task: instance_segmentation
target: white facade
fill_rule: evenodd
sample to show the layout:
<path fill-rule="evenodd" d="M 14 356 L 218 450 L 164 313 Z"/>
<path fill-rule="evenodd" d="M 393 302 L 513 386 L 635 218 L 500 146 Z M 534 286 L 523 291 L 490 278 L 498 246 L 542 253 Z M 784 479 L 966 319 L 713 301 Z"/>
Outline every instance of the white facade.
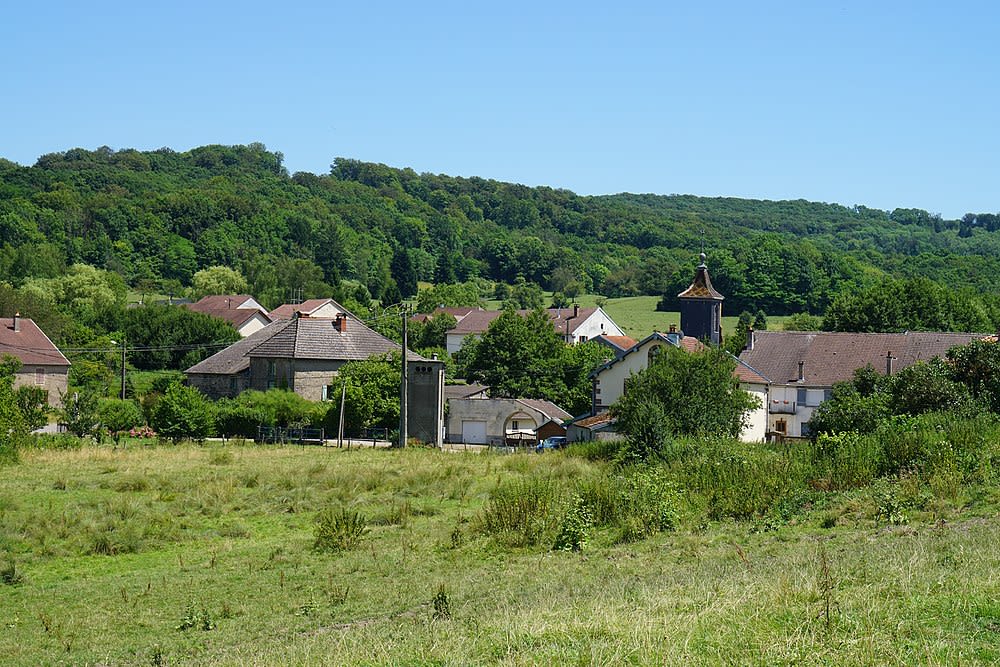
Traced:
<path fill-rule="evenodd" d="M 236 328 L 240 334 L 244 338 L 262 329 L 270 323 L 270 319 L 262 312 L 257 312 L 253 316 L 238 327 Z"/>
<path fill-rule="evenodd" d="M 624 331 L 599 307 L 584 320 L 567 334 L 565 330 L 565 323 L 562 324 L 563 328 L 560 332 L 566 342 L 573 344 L 585 342 L 601 335 L 618 336 L 625 336 Z M 559 326 L 558 320 L 555 326 Z"/>
<path fill-rule="evenodd" d="M 829 397 L 831 389 L 827 387 L 810 387 L 794 383 L 790 384 L 771 385 L 768 404 L 767 425 L 768 431 L 795 437 L 807 437 L 811 435 L 807 425 L 817 407 Z"/>
<path fill-rule="evenodd" d="M 655 333 L 642 341 L 621 357 L 610 362 L 598 370 L 593 379 L 594 383 L 592 413 L 596 414 L 608 409 L 612 405 L 624 394 L 629 378 L 646 369 L 662 348 L 669 345 L 683 347 L 682 338 L 676 334 L 663 334 Z M 747 425 L 740 434 L 740 440 L 747 442 L 763 441 L 769 428 L 768 414 L 769 398 L 769 384 L 762 379 L 749 381 L 740 376 L 740 388 L 758 399 L 758 406 L 748 414 Z M 748 375 L 738 367 L 738 376 Z M 742 370 L 750 370 L 744 366 Z"/>

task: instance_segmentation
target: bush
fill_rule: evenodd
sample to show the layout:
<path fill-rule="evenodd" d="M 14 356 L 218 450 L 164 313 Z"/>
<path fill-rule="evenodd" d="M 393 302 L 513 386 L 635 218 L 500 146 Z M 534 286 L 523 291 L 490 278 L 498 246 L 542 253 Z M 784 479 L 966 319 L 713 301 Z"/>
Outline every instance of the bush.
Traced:
<path fill-rule="evenodd" d="M 589 532 L 593 525 L 593 520 L 585 501 L 578 495 L 574 495 L 563 517 L 561 525 L 553 547 L 555 550 L 576 551 L 582 551 L 586 544 Z"/>
<path fill-rule="evenodd" d="M 494 490 L 478 518 L 477 527 L 482 533 L 496 537 L 509 546 L 528 546 L 538 544 L 544 535 L 553 528 L 555 510 L 558 505 L 560 490 L 552 480 L 541 478 L 523 478 L 501 484 Z"/>
<path fill-rule="evenodd" d="M 358 544 L 367 531 L 367 523 L 365 517 L 359 513 L 342 508 L 328 508 L 319 512 L 315 521 L 315 538 L 313 547 L 315 551 L 333 553 L 353 548 Z"/>

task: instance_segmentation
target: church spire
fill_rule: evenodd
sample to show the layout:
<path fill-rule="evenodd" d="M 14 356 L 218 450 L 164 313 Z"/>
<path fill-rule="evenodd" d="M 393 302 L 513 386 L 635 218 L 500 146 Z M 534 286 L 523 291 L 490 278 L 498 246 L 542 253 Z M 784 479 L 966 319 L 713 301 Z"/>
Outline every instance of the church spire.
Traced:
<path fill-rule="evenodd" d="M 699 256 L 700 261 L 691 284 L 687 289 L 679 294 L 681 327 L 683 334 L 719 345 L 722 341 L 722 301 L 726 298 L 712 286 L 706 262 L 706 256 L 703 251 Z"/>

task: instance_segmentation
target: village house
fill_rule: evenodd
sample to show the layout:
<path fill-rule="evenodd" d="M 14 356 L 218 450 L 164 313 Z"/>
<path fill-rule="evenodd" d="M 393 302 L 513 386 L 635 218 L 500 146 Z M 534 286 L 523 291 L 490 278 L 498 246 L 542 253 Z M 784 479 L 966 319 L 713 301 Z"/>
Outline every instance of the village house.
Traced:
<path fill-rule="evenodd" d="M 239 332 L 242 337 L 246 337 L 263 328 L 272 321 L 265 308 L 252 297 L 247 295 L 210 295 L 201 298 L 198 302 L 183 305 L 188 309 L 227 321 Z"/>
<path fill-rule="evenodd" d="M 584 308 L 575 305 L 567 308 L 549 308 L 546 312 L 555 330 L 567 344 L 575 344 L 584 342 L 602 335 L 619 336 L 625 335 L 621 329 L 600 307 Z M 503 311 L 489 310 L 473 310 L 464 316 L 453 329 L 446 333 L 446 349 L 449 354 L 454 354 L 460 349 L 465 339 L 470 336 L 481 337 L 487 330 L 492 322 L 501 315 Z M 517 313 L 525 318 L 531 311 L 521 310 Z"/>
<path fill-rule="evenodd" d="M 68 372 L 71 364 L 33 320 L 15 315 L 11 318 L 4 318 L 0 327 L 0 357 L 9 356 L 16 358 L 22 364 L 15 376 L 14 387 L 31 386 L 37 387 L 45 391 L 48 405 L 53 407 L 58 405 L 62 395 L 68 391 Z"/>
<path fill-rule="evenodd" d="M 980 334 L 923 332 L 880 333 L 798 332 L 790 331 L 750 331 L 746 348 L 740 355 L 741 360 L 770 379 L 770 394 L 767 406 L 767 430 L 769 434 L 796 437 L 810 436 L 809 422 L 815 409 L 830 396 L 833 384 L 852 379 L 855 370 L 871 365 L 879 373 L 890 375 L 917 362 L 945 356 L 948 350 L 984 336 Z"/>
<path fill-rule="evenodd" d="M 326 298 L 324 299 L 310 299 L 296 304 L 284 304 L 271 311 L 268 315 L 272 321 L 285 320 L 290 320 L 298 313 L 305 317 L 316 318 L 335 318 L 342 314 L 350 315 L 349 311 L 332 299 Z"/>
<path fill-rule="evenodd" d="M 614 431 L 610 418 L 594 419 L 604 414 L 626 392 L 630 378 L 646 369 L 667 345 L 692 353 L 703 349 L 705 344 L 721 345 L 722 337 L 721 321 L 723 296 L 712 285 L 705 260 L 706 256 L 702 253 L 691 285 L 677 296 L 680 300 L 681 332 L 672 325 L 667 333 L 654 332 L 615 358 L 607 362 L 592 373 L 592 403 L 590 416 L 571 425 L 569 430 L 571 438 L 590 439 L 595 431 L 592 427 L 598 427 L 604 438 Z M 740 436 L 743 441 L 762 441 L 766 436 L 770 379 L 752 365 L 734 357 L 736 367 L 733 373 L 741 388 L 757 398 L 759 406 L 748 415 L 747 424 Z M 586 430 L 577 424 L 587 424 Z"/>
<path fill-rule="evenodd" d="M 569 413 L 549 401 L 539 399 L 489 398 L 484 391 L 470 393 L 466 398 L 453 398 L 448 401 L 447 441 L 471 444 L 534 444 L 539 438 L 566 434 L 561 424 L 572 417 Z"/>
<path fill-rule="evenodd" d="M 300 313 L 295 317 L 276 321 L 186 370 L 187 382 L 211 398 L 233 397 L 248 389 L 263 391 L 275 388 L 290 390 L 311 401 L 331 400 L 337 397 L 335 379 L 337 370 L 347 362 L 365 360 L 371 357 L 401 351 L 401 346 L 369 328 L 364 323 L 345 314 L 332 318 L 308 317 Z M 440 445 L 444 430 L 443 386 L 444 378 L 444 363 L 435 359 L 426 359 L 408 350 L 407 359 L 409 396 L 408 423 L 409 436 Z"/>

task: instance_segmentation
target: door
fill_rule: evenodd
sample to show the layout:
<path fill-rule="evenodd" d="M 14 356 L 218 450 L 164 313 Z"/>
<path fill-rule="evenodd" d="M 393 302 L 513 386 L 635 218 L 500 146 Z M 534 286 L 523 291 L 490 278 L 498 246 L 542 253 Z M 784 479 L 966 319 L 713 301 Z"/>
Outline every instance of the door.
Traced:
<path fill-rule="evenodd" d="M 488 441 L 486 431 L 486 421 L 474 420 L 463 420 L 462 425 L 462 442 L 470 444 L 486 444 Z"/>

